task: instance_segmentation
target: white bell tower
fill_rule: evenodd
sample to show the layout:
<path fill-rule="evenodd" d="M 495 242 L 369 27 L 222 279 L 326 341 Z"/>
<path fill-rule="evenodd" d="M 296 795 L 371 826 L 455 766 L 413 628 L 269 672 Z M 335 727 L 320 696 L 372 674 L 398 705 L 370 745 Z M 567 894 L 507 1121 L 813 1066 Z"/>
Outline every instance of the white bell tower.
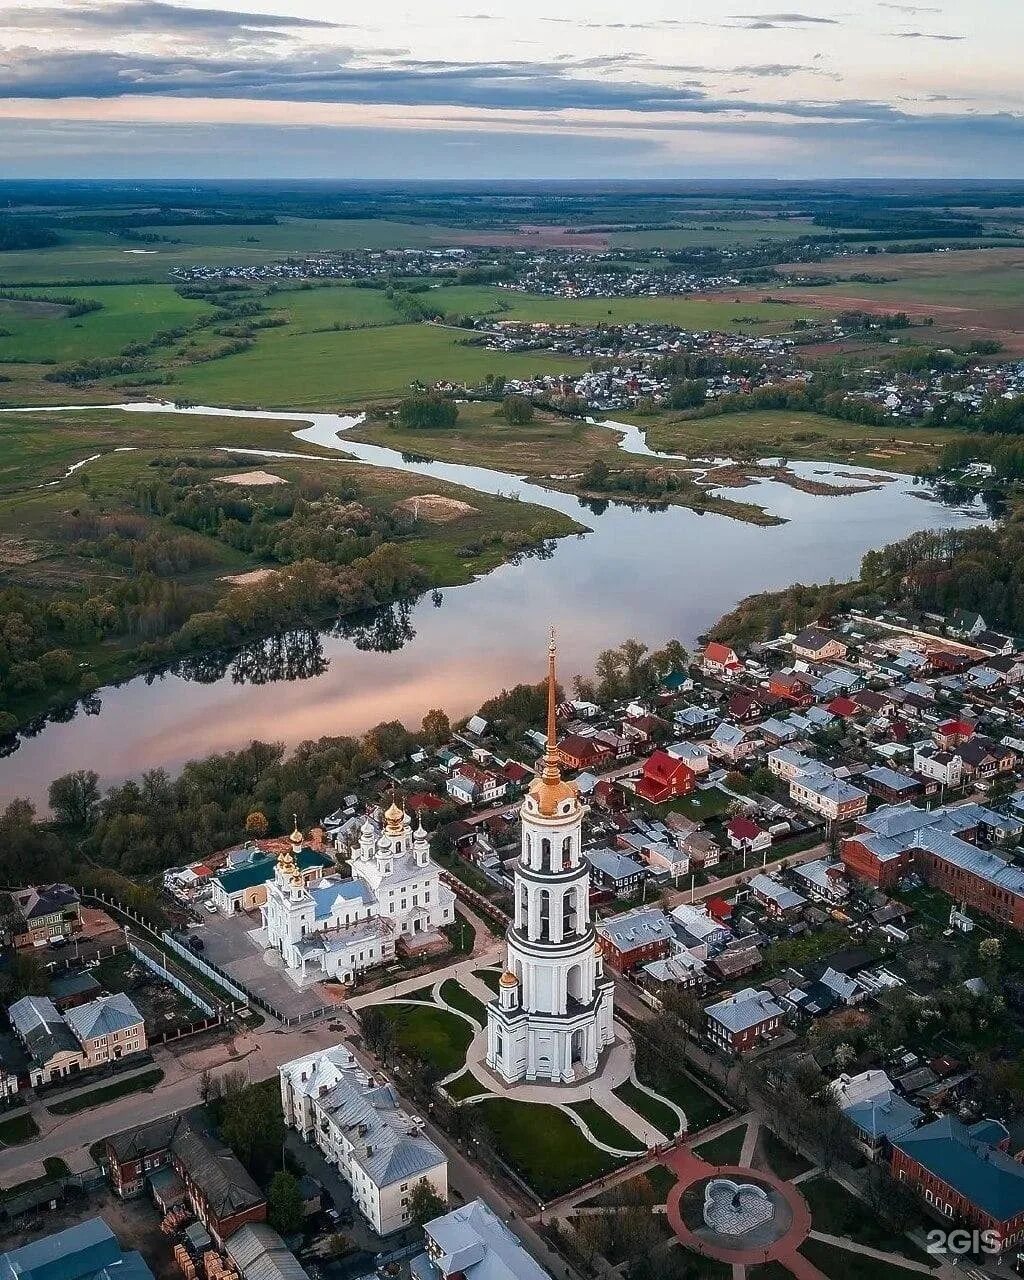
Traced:
<path fill-rule="evenodd" d="M 556 732 L 555 644 L 553 634 L 549 649 L 547 743 L 541 773 L 533 781 L 521 808 L 521 855 L 515 871 L 513 922 L 507 933 L 507 970 L 501 979 L 499 999 L 489 1005 L 487 1065 L 509 1083 L 523 1080 L 566 1083 L 590 1076 L 597 1070 L 599 1055 L 613 1040 L 613 982 L 605 977 L 589 907 L 590 868 L 582 855 L 582 823 L 586 811 L 575 784 L 562 780 Z"/>

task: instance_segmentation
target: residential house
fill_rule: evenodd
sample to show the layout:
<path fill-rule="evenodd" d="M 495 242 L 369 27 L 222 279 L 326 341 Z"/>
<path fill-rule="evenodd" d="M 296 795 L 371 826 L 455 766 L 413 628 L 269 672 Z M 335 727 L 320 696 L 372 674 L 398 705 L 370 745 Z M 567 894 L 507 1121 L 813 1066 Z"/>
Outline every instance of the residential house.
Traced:
<path fill-rule="evenodd" d="M 856 1131 L 858 1144 L 873 1159 L 887 1149 L 889 1140 L 894 1136 L 913 1129 L 924 1116 L 924 1112 L 897 1093 L 891 1080 L 883 1070 L 871 1069 L 853 1077 L 845 1073 L 829 1084 L 829 1090 L 840 1110 Z"/>
<path fill-rule="evenodd" d="M 922 793 L 923 787 L 920 779 L 896 771 L 886 766 L 878 766 L 868 769 L 859 775 L 859 780 L 869 794 L 889 804 L 896 804 L 912 800 Z"/>
<path fill-rule="evenodd" d="M 969 640 L 975 638 L 988 629 L 984 618 L 978 613 L 957 608 L 953 613 L 948 624 L 948 629 L 950 633 L 964 640 Z"/>
<path fill-rule="evenodd" d="M 772 673 L 769 680 L 768 691 L 770 695 L 797 706 L 810 706 L 814 700 L 814 694 L 812 689 L 813 679 L 803 673 L 792 671 L 778 671 Z"/>
<path fill-rule="evenodd" d="M 787 886 L 773 876 L 765 876 L 759 874 L 750 878 L 749 889 L 754 898 L 774 920 L 780 920 L 789 915 L 794 915 L 807 904 L 805 897 Z"/>
<path fill-rule="evenodd" d="M 983 736 L 975 736 L 953 748 L 961 760 L 964 780 L 971 782 L 978 786 L 986 786 L 1001 775 L 1012 770 L 1016 760 L 1016 754 L 1012 749 Z"/>
<path fill-rule="evenodd" d="M 767 759 L 767 767 L 773 775 L 787 782 L 813 771 L 821 766 L 819 762 L 799 751 L 786 747 L 779 747 L 769 752 Z"/>
<path fill-rule="evenodd" d="M 706 646 L 701 656 L 700 663 L 702 670 L 707 674 L 723 680 L 733 680 L 742 673 L 743 667 L 734 649 L 727 645 L 716 642 L 710 642 Z"/>
<path fill-rule="evenodd" d="M 598 922 L 596 927 L 598 946 L 609 965 L 620 973 L 629 972 L 653 960 L 663 958 L 674 949 L 675 936 L 671 921 L 664 911 L 655 907 L 641 907 Z"/>
<path fill-rule="evenodd" d="M 30 1061 L 29 1083 L 32 1088 L 79 1073 L 87 1064 L 85 1053 L 62 1016 L 48 997 L 26 996 L 13 1003 L 8 1010 L 9 1020 Z"/>
<path fill-rule="evenodd" d="M 668 755 L 683 762 L 698 777 L 705 774 L 709 771 L 709 754 L 707 744 L 682 741 L 666 747 L 665 750 Z"/>
<path fill-rule="evenodd" d="M 790 781 L 789 792 L 791 799 L 829 821 L 844 822 L 866 812 L 868 800 L 867 793 L 837 777 L 827 768 L 820 766 L 812 772 L 801 774 Z"/>
<path fill-rule="evenodd" d="M 751 878 L 748 886 L 754 899 L 765 909 L 768 915 L 774 919 L 779 919 L 794 915 L 806 905 L 806 898 L 788 887 L 774 877 L 766 874 L 757 874 Z"/>
<path fill-rule="evenodd" d="M 81 931 L 81 909 L 79 895 L 75 889 L 63 883 L 55 883 L 48 886 L 12 890 L 9 894 L 9 904 L 5 916 L 5 930 L 15 948 L 46 945 L 56 939 L 66 939 Z"/>
<path fill-rule="evenodd" d="M 87 1068 L 104 1065 L 109 1062 L 144 1051 L 147 1047 L 147 1036 L 143 1017 L 128 996 L 117 992 L 68 1009 L 64 1018 L 84 1051 Z"/>
<path fill-rule="evenodd" d="M 925 742 L 914 745 L 913 765 L 914 771 L 922 778 L 936 783 L 947 788 L 958 788 L 963 780 L 963 760 L 955 751 Z"/>
<path fill-rule="evenodd" d="M 796 865 L 792 869 L 793 875 L 800 880 L 809 896 L 833 905 L 843 903 L 849 895 L 849 887 L 843 863 L 827 858 L 817 860 Z"/>
<path fill-rule="evenodd" d="M 793 651 L 796 656 L 807 661 L 818 663 L 845 659 L 849 648 L 839 637 L 829 630 L 815 626 L 810 626 L 799 632 L 793 642 Z"/>
<path fill-rule="evenodd" d="M 687 794 L 695 788 L 696 782 L 694 771 L 684 761 L 675 758 L 663 750 L 656 750 L 645 763 L 642 774 L 636 784 L 636 795 L 650 803 L 658 804 Z"/>
<path fill-rule="evenodd" d="M 584 855 L 590 867 L 592 885 L 611 891 L 618 898 L 628 897 L 639 890 L 647 874 L 645 866 L 635 859 L 615 850 L 606 848 L 587 850 Z"/>
<path fill-rule="evenodd" d="M 1024 1236 L 1024 1166 L 980 1135 L 978 1126 L 967 1127 L 951 1115 L 945 1115 L 924 1126 L 891 1136 L 890 1168 L 895 1178 L 912 1186 L 939 1216 L 956 1223 L 964 1223 L 977 1230 L 994 1232 L 1000 1248 L 1018 1243 Z M 983 1132 L 987 1132 L 990 1124 L 982 1120 Z"/>
<path fill-rule="evenodd" d="M 550 1280 L 550 1274 L 534 1260 L 517 1238 L 483 1200 L 475 1199 L 424 1225 L 424 1252 L 412 1258 L 410 1265 L 412 1280 Z"/>
<path fill-rule="evenodd" d="M 446 788 L 448 793 L 456 802 L 466 804 L 493 804 L 499 802 L 506 794 L 508 787 L 508 781 L 505 775 L 481 768 L 469 761 L 456 767 L 446 779 Z"/>
<path fill-rule="evenodd" d="M 344 1044 L 296 1059 L 279 1067 L 283 1111 L 286 1127 L 296 1130 L 303 1140 L 317 1147 L 351 1187 L 355 1207 L 379 1236 L 410 1226 L 410 1201 L 416 1186 L 425 1181 L 443 1201 L 448 1197 L 447 1161 L 442 1151 L 424 1134 L 421 1120 L 406 1111 L 396 1090 L 385 1078 L 367 1074 Z"/>
<path fill-rule="evenodd" d="M 723 722 L 715 728 L 710 740 L 710 754 L 728 762 L 737 762 L 751 755 L 756 747 L 753 737 L 748 738 L 743 729 L 728 722 Z"/>
<path fill-rule="evenodd" d="M 607 764 L 613 758 L 607 743 L 598 741 L 593 735 L 589 737 L 571 733 L 559 741 L 557 749 L 561 762 L 568 768 L 574 770 L 591 770 Z"/>
<path fill-rule="evenodd" d="M 671 915 L 677 940 L 685 949 L 706 958 L 724 949 L 732 941 L 733 935 L 730 929 L 704 906 L 682 902 L 672 909 Z"/>
<path fill-rule="evenodd" d="M 747 816 L 738 816 L 728 821 L 725 828 L 731 845 L 734 850 L 746 853 L 756 853 L 769 849 L 772 844 L 772 835 Z"/>
<path fill-rule="evenodd" d="M 729 1054 L 739 1054 L 754 1049 L 760 1042 L 776 1036 L 783 1023 L 783 1010 L 769 991 L 746 988 L 736 993 L 705 1007 L 706 1035 L 713 1045 Z"/>

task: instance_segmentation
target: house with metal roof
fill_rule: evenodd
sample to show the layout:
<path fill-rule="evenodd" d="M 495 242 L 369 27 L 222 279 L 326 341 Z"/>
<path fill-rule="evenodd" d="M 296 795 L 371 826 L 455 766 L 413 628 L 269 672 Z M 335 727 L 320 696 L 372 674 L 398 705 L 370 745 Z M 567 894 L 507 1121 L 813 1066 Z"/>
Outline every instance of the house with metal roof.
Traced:
<path fill-rule="evenodd" d="M 424 1252 L 411 1260 L 410 1268 L 413 1280 L 550 1280 L 550 1273 L 540 1266 L 486 1203 L 478 1199 L 467 1203 L 426 1224 L 424 1228 Z"/>
<path fill-rule="evenodd" d="M 783 1009 L 769 991 L 747 988 L 705 1007 L 706 1033 L 713 1044 L 727 1053 L 737 1054 L 754 1048 L 758 1042 L 777 1034 L 783 1022 Z"/>
<path fill-rule="evenodd" d="M 936 1212 L 947 1219 L 964 1222 L 977 1229 L 992 1231 L 1001 1248 L 1024 1239 L 1024 1167 L 990 1142 L 987 1122 L 969 1129 L 949 1114 L 929 1124 L 891 1137 L 891 1167 L 894 1177 L 913 1186 Z"/>
<path fill-rule="evenodd" d="M 779 917 L 794 913 L 806 904 L 807 899 L 769 874 L 758 873 L 750 879 L 749 888 L 754 897 L 772 917 Z"/>
<path fill-rule="evenodd" d="M 411 1190 L 425 1180 L 444 1201 L 448 1195 L 447 1161 L 442 1151 L 423 1133 L 423 1121 L 405 1110 L 393 1085 L 384 1078 L 367 1073 L 343 1044 L 283 1064 L 279 1069 L 285 1123 L 318 1148 L 352 1187 L 354 1205 L 380 1236 L 410 1226 L 409 1201 Z"/>
<path fill-rule="evenodd" d="M 129 997 L 123 993 L 114 993 L 68 1009 L 65 1014 L 65 1020 L 83 1049 L 88 1067 L 98 1066 L 146 1050 L 147 1036 L 143 1017 Z"/>
<path fill-rule="evenodd" d="M 48 997 L 26 996 L 12 1004 L 8 1010 L 10 1022 L 30 1061 L 29 1082 L 33 1088 L 77 1073 L 86 1067 L 87 1061 L 85 1053 L 61 1014 Z"/>
<path fill-rule="evenodd" d="M 112 1230 L 101 1217 L 92 1217 L 67 1228 L 0 1254 L 0 1280 L 153 1280 L 153 1274 L 139 1252 L 122 1250 Z"/>
<path fill-rule="evenodd" d="M 598 922 L 596 928 L 598 945 L 603 956 L 611 966 L 620 972 L 629 971 L 652 960 L 663 958 L 675 949 L 675 935 L 670 918 L 657 906 L 631 910 Z"/>
<path fill-rule="evenodd" d="M 252 911 L 266 904 L 268 884 L 273 881 L 278 858 L 257 848 L 245 851 L 246 856 L 228 869 L 222 871 L 211 880 L 211 900 L 224 915 Z M 303 847 L 295 857 L 296 868 L 305 885 L 320 878 L 334 866 L 332 859 L 308 847 Z"/>
<path fill-rule="evenodd" d="M 309 1280 L 308 1274 L 277 1231 L 266 1222 L 245 1224 L 231 1235 L 225 1243 L 225 1251 L 244 1280 Z"/>
<path fill-rule="evenodd" d="M 873 1159 L 884 1148 L 890 1139 L 915 1127 L 925 1113 L 901 1096 L 886 1073 L 878 1069 L 863 1072 L 856 1076 L 842 1075 L 827 1086 L 838 1107 L 856 1129 L 859 1143 Z"/>

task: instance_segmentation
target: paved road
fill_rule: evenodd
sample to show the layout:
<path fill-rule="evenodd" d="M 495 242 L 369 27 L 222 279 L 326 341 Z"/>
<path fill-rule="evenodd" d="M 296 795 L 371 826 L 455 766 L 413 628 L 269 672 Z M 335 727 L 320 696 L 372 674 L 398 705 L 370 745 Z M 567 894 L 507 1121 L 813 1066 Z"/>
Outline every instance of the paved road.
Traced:
<path fill-rule="evenodd" d="M 167 1079 L 155 1090 L 119 1098 L 105 1105 L 67 1117 L 51 1116 L 41 1104 L 33 1108 L 33 1115 L 42 1132 L 29 1143 L 0 1150 L 0 1179 L 6 1186 L 21 1180 L 12 1174 L 47 1157 L 84 1147 L 115 1133 L 198 1104 L 198 1076 L 207 1068 L 214 1077 L 231 1070 L 245 1070 L 254 1081 L 267 1078 L 284 1062 L 309 1052 L 336 1044 L 341 1037 L 324 1022 L 308 1028 L 286 1031 L 266 1030 L 242 1033 L 228 1046 L 223 1044 L 178 1058 L 155 1052 L 155 1063 L 165 1070 Z"/>
<path fill-rule="evenodd" d="M 824 857 L 830 853 L 830 845 L 826 842 L 822 842 L 812 847 L 797 853 L 780 853 L 774 858 L 770 857 L 763 866 L 757 855 L 750 856 L 746 870 L 713 881 L 705 885 L 694 886 L 692 893 L 690 889 L 669 891 L 665 896 L 672 907 L 681 903 L 698 902 L 720 895 L 738 886 L 743 879 L 759 872 L 772 869 L 784 860 L 790 866 L 798 865 Z"/>

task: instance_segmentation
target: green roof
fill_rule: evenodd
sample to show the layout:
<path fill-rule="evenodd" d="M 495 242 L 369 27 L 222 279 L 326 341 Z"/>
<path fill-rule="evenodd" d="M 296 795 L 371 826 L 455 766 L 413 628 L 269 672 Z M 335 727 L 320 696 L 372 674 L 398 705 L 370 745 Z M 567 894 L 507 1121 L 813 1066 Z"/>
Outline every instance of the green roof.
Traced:
<path fill-rule="evenodd" d="M 265 883 L 273 878 L 277 859 L 271 855 L 266 855 L 242 866 L 221 873 L 214 878 L 226 894 L 238 893 Z M 296 860 L 300 870 L 305 871 L 317 867 L 324 870 L 333 865 L 332 859 L 309 848 L 302 848 Z"/>

